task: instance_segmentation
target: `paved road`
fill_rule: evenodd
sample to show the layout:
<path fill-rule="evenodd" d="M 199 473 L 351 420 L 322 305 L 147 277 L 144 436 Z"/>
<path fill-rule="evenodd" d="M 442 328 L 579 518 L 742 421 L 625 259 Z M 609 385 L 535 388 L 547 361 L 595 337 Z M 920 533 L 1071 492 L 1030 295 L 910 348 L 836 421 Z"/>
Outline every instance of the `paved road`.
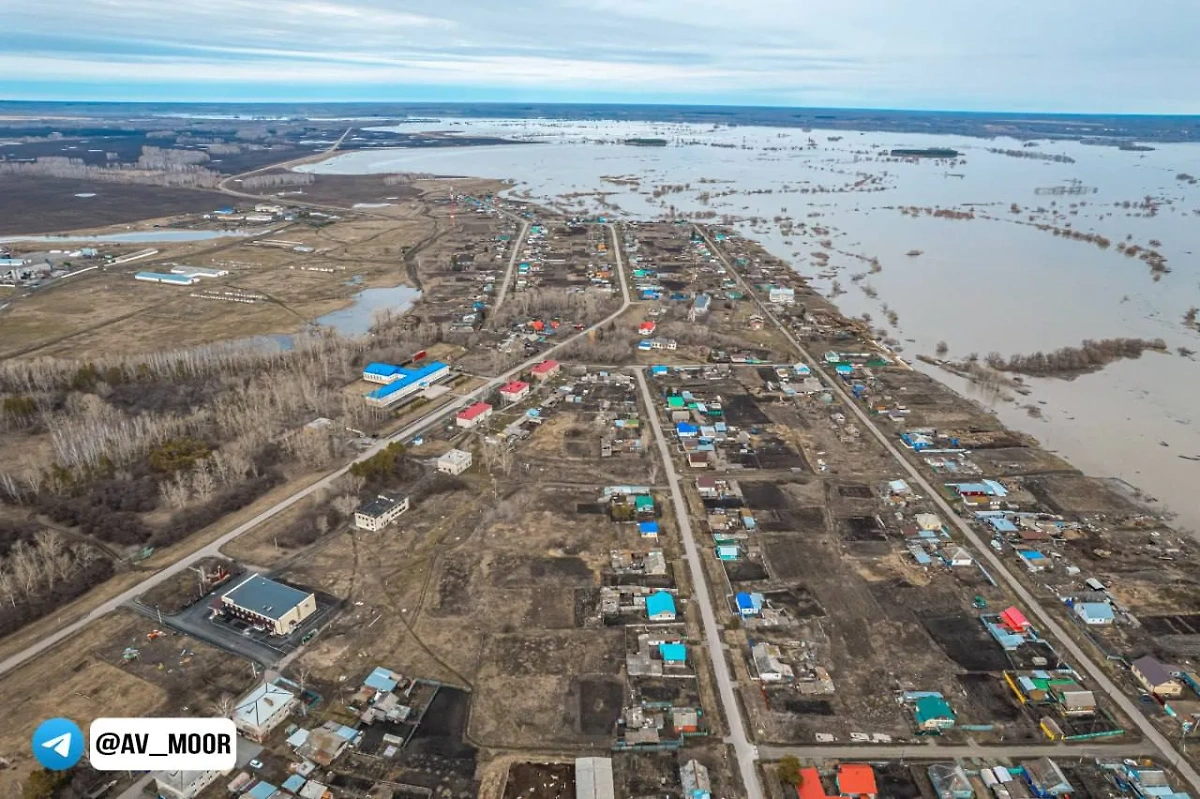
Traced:
<path fill-rule="evenodd" d="M 1016 578 L 1006 562 L 964 521 L 933 486 L 900 451 L 892 439 L 879 429 L 860 404 L 852 399 L 839 382 L 831 377 L 761 300 L 703 228 L 696 226 L 712 251 L 752 298 L 765 318 L 772 322 L 810 365 L 814 374 L 820 378 L 901 466 L 912 483 L 934 502 L 948 520 L 976 550 L 976 555 L 986 561 L 992 574 L 1000 579 L 1025 607 L 1071 656 L 1078 667 L 1094 680 L 1097 686 L 1130 718 L 1141 733 L 1196 791 L 1200 791 L 1200 774 L 1184 760 L 1167 738 L 1145 717 L 1135 701 L 1121 690 L 1107 674 L 1043 606 L 1038 598 Z"/>
<path fill-rule="evenodd" d="M 734 681 L 726 658 L 721 635 L 721 629 L 714 612 L 699 550 L 695 541 L 688 508 L 657 412 L 657 404 L 651 392 L 642 369 L 636 369 L 635 374 L 639 384 L 670 487 L 672 502 L 682 537 L 693 584 L 694 600 L 687 605 L 688 609 L 698 608 L 702 622 L 723 709 L 730 728 L 730 734 L 725 741 L 734 748 L 748 799 L 764 799 L 755 765 L 759 752 L 746 735 L 740 706 L 735 692 Z"/>
<path fill-rule="evenodd" d="M 1144 743 L 1106 744 L 1001 744 L 993 746 L 979 745 L 942 745 L 922 743 L 906 744 L 843 744 L 800 746 L 759 746 L 759 753 L 764 760 L 777 760 L 787 756 L 811 760 L 862 759 L 879 760 L 980 758 L 985 759 L 1002 759 L 1033 758 L 1046 756 L 1058 758 L 1120 758 L 1139 757 L 1153 754 L 1153 747 Z"/>
<path fill-rule="evenodd" d="M 283 162 L 270 164 L 241 173 L 229 176 L 221 180 L 217 186 L 218 190 L 231 195 L 252 199 L 265 200 L 277 200 L 277 198 L 252 194 L 228 188 L 229 183 L 266 171 L 276 169 L 287 169 L 315 161 L 323 160 L 337 151 L 345 139 L 354 128 L 350 125 L 329 148 L 318 153 L 312 153 L 298 158 Z M 304 203 L 309 207 L 323 207 L 310 204 Z"/>
<path fill-rule="evenodd" d="M 223 546 L 304 499 L 326 488 L 348 471 L 351 464 L 347 464 L 307 487 L 299 490 L 208 544 L 155 573 L 131 588 L 104 602 L 86 614 L 0 662 L 0 676 L 78 632 L 94 621 L 115 610 L 205 558 L 219 555 Z M 381 439 L 353 462 L 366 460 L 394 441 L 407 440 L 427 428 L 438 423 L 480 397 L 488 393 L 582 336 L 602 327 L 617 318 L 630 304 L 624 264 L 615 227 L 609 225 L 615 251 L 618 271 L 623 289 L 623 302 L 618 310 L 583 331 L 555 345 L 454 401 L 434 411 L 388 437 Z M 50 618 L 42 623 L 53 623 Z"/>

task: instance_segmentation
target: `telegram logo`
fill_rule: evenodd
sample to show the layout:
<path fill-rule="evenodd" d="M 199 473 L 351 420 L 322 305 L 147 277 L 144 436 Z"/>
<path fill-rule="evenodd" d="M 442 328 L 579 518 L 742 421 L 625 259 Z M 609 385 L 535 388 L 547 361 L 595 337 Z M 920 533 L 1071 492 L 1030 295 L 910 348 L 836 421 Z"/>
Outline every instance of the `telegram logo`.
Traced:
<path fill-rule="evenodd" d="M 83 756 L 84 750 L 83 734 L 79 726 L 66 718 L 52 718 L 41 723 L 32 736 L 32 747 L 35 757 L 40 764 L 47 769 L 56 771 L 69 769 L 77 764 Z"/>

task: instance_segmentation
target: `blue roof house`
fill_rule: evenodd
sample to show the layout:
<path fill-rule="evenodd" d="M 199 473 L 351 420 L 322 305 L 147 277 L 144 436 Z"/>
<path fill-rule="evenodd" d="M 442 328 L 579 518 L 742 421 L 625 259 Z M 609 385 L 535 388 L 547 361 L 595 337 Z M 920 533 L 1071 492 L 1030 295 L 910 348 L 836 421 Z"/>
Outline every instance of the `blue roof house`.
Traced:
<path fill-rule="evenodd" d="M 735 598 L 739 615 L 744 618 L 760 615 L 762 610 L 764 599 L 763 595 L 760 593 L 738 592 Z"/>
<path fill-rule="evenodd" d="M 1089 625 L 1109 625 L 1114 623 L 1115 617 L 1111 604 L 1105 602 L 1082 602 L 1074 604 L 1074 613 L 1085 623 Z"/>
<path fill-rule="evenodd" d="M 660 654 L 664 663 L 673 664 L 684 664 L 686 661 L 686 645 L 682 643 L 660 643 L 659 648 Z"/>
<path fill-rule="evenodd" d="M 646 608 L 649 620 L 654 621 L 674 621 L 677 615 L 674 597 L 666 591 L 659 591 L 646 597 Z"/>
<path fill-rule="evenodd" d="M 677 424 L 676 429 L 677 434 L 680 438 L 695 437 L 699 434 L 699 428 L 697 425 L 685 422 L 681 422 Z"/>
<path fill-rule="evenodd" d="M 659 534 L 659 527 L 657 521 L 644 521 L 638 523 L 639 534 L 643 537 L 652 538 L 657 538 Z"/>

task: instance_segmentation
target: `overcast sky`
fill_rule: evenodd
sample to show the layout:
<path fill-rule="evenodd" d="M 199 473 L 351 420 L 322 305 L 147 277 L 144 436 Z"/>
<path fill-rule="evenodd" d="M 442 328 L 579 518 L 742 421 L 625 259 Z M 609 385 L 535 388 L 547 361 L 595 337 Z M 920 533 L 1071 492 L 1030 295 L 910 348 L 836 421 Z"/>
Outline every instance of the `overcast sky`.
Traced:
<path fill-rule="evenodd" d="M 505 100 L 669 102 L 944 109 L 1168 113 L 1200 113 L 1199 1 L 1193 0 L 1041 0 L 1037 3 L 961 0 L 247 0 L 5 0 L 0 8 L 4 37 L 0 46 L 0 99 L 193 100 Z"/>

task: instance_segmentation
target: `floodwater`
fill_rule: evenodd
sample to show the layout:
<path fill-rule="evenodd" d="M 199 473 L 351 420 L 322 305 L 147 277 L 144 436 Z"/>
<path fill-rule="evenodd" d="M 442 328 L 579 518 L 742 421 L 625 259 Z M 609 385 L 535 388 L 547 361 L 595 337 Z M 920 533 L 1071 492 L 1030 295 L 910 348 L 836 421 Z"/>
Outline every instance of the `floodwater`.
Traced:
<path fill-rule="evenodd" d="M 946 341 L 952 358 L 994 352 L 1011 355 L 1078 345 L 1082 340 L 1116 337 L 1163 338 L 1173 354 L 1150 353 L 1073 380 L 1025 378 L 1033 393 L 1014 402 L 978 397 L 1012 427 L 1029 432 L 1090 475 L 1122 478 L 1175 511 L 1179 528 L 1200 531 L 1200 504 L 1194 496 L 1199 474 L 1200 440 L 1200 362 L 1177 349 L 1200 350 L 1200 330 L 1184 327 L 1183 315 L 1200 302 L 1200 183 L 1180 178 L 1200 174 L 1200 144 L 1164 145 L 1146 153 L 1046 139 L 1026 148 L 1021 141 L 924 135 L 646 123 L 565 122 L 550 120 L 465 120 L 442 122 L 441 128 L 543 142 L 535 147 L 496 146 L 346 153 L 302 170 L 341 174 L 413 171 L 514 179 L 513 197 L 529 196 L 567 211 L 637 219 L 661 218 L 676 210 L 731 220 L 742 233 L 761 241 L 853 317 L 867 312 L 910 360 Z M 886 157 L 888 149 L 950 147 L 963 154 L 957 161 L 898 161 Z M 1170 272 L 1155 274 L 1144 261 L 1121 254 L 1117 245 L 1126 242 L 1161 252 Z M 975 211 L 974 220 L 902 214 L 901 205 Z M 1108 237 L 1108 249 L 1038 229 L 1038 224 Z M 990 153 L 989 148 L 1067 156 L 1073 163 Z M 666 147 L 625 146 L 623 138 L 667 138 Z M 970 394 L 958 381 L 934 369 L 935 376 Z M 880 271 L 869 272 L 870 258 L 878 258 Z M 1041 418 L 1029 415 L 1026 405 L 1037 405 Z M 828 267 L 811 255 L 827 253 Z"/>
<path fill-rule="evenodd" d="M 245 231 L 181 230 L 158 229 L 159 230 L 97 235 L 43 235 L 6 237 L 0 238 L 0 243 L 25 242 L 63 243 L 159 243 L 199 241 L 229 237 L 243 237 L 251 234 Z"/>
<path fill-rule="evenodd" d="M 394 287 L 365 289 L 354 296 L 352 305 L 317 318 L 314 324 L 333 328 L 343 335 L 356 336 L 368 333 L 378 313 L 388 311 L 401 314 L 408 310 L 420 296 L 420 291 L 408 286 L 400 285 Z"/>

